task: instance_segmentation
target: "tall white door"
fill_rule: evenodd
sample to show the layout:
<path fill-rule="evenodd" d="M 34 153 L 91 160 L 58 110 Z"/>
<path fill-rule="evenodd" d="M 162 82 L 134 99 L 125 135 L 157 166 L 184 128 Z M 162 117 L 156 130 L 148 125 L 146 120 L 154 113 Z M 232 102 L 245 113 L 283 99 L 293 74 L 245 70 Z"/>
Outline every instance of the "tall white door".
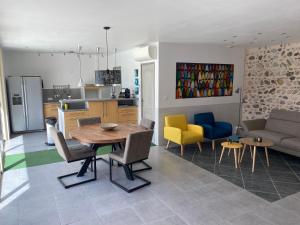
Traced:
<path fill-rule="evenodd" d="M 142 106 L 142 118 L 144 118 L 149 119 L 154 121 L 155 119 L 154 109 L 155 107 L 155 64 L 153 63 L 144 63 L 146 64 L 141 64 L 141 92 L 142 100 L 141 98 Z"/>

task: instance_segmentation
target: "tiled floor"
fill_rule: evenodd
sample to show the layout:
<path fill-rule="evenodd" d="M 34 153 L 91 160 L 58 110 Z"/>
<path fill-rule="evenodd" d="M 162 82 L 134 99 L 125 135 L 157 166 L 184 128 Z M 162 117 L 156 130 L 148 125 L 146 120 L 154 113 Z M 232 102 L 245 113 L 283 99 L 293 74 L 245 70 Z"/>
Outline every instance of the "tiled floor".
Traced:
<path fill-rule="evenodd" d="M 269 201 L 273 202 L 300 191 L 300 158 L 281 153 L 270 149 L 269 152 L 270 167 L 267 166 L 264 150 L 258 149 L 257 159 L 256 161 L 254 174 L 251 170 L 252 166 L 252 161 L 249 150 L 248 152 L 247 150 L 242 162 L 240 168 L 236 169 L 234 165 L 234 159 L 233 152 L 229 156 L 225 151 L 221 164 L 218 163 L 221 151 L 220 145 L 217 145 L 216 151 L 212 151 L 210 143 L 203 143 L 203 151 L 201 154 L 197 146 L 191 145 L 187 146 L 183 158 L 235 184 Z M 178 146 L 173 145 L 169 150 L 179 156 L 180 151 Z"/>
<path fill-rule="evenodd" d="M 28 168 L 7 171 L 4 175 L 2 198 L 0 205 L 0 225 L 62 225 L 66 224 L 79 225 L 116 225 L 120 224 L 125 225 L 145 224 L 158 225 L 247 225 L 251 224 L 270 225 L 299 225 L 300 193 L 296 193 L 278 201 L 271 203 L 243 189 L 204 169 L 165 150 L 161 147 L 152 147 L 148 163 L 153 166 L 153 170 L 141 173 L 140 175 L 150 180 L 152 184 L 138 191 L 128 194 L 110 183 L 108 177 L 108 166 L 103 162 L 99 161 L 97 165 L 98 175 L 98 181 L 89 183 L 66 190 L 58 183 L 56 176 L 78 169 L 79 163 L 67 164 L 63 162 Z M 119 171 L 122 176 L 123 171 Z"/>

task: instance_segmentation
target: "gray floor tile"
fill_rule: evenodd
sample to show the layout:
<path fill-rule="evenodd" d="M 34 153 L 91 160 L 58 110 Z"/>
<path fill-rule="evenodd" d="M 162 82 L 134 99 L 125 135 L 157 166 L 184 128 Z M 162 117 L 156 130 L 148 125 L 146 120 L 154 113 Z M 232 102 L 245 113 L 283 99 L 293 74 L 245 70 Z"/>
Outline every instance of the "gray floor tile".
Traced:
<path fill-rule="evenodd" d="M 283 208 L 293 212 L 297 214 L 299 214 L 300 210 L 300 203 L 299 199 L 293 196 L 289 196 L 276 202 L 276 204 L 282 207 Z"/>
<path fill-rule="evenodd" d="M 90 218 L 78 221 L 74 223 L 73 223 L 69 225 L 102 225 L 102 224 L 99 218 L 95 217 L 97 218 Z"/>
<path fill-rule="evenodd" d="M 19 225 L 19 215 L 18 208 L 17 206 L 11 207 L 13 206 L 7 206 L 0 209 L 0 224 L 7 225 Z"/>
<path fill-rule="evenodd" d="M 251 225 L 255 224 L 260 225 L 273 225 L 273 224 L 269 222 L 254 214 L 250 213 L 247 213 L 240 216 L 234 218 L 229 221 L 233 224 L 231 225 Z"/>
<path fill-rule="evenodd" d="M 153 200 L 149 200 L 138 203 L 133 205 L 134 210 L 136 211 L 140 218 L 142 218 L 144 222 L 149 222 L 165 218 L 173 215 L 173 213 L 164 203 L 157 199 L 151 199 Z"/>
<path fill-rule="evenodd" d="M 164 219 L 149 223 L 147 224 L 152 225 L 187 225 L 182 219 L 177 216 L 170 216 L 172 217 L 168 217 Z"/>
<path fill-rule="evenodd" d="M 277 225 L 283 225 L 281 224 L 288 225 L 294 225 L 299 224 L 300 218 L 297 214 L 294 214 L 294 213 L 284 209 L 284 208 L 277 206 L 272 205 L 271 207 L 267 207 L 259 208 L 258 209 L 254 211 L 254 213 L 264 219 L 273 223 Z"/>
<path fill-rule="evenodd" d="M 103 225 L 139 225 L 144 224 L 138 216 L 133 209 L 129 208 L 123 208 L 125 209 L 121 209 L 109 212 L 110 213 L 102 214 L 100 217 L 100 221 L 101 221 Z"/>

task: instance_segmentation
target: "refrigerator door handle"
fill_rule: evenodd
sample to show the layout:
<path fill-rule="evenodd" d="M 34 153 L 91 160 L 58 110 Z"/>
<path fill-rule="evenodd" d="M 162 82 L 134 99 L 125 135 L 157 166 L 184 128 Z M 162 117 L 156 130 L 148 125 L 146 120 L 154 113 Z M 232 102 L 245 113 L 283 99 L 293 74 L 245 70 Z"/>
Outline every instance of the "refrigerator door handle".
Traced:
<path fill-rule="evenodd" d="M 26 87 L 26 83 L 25 79 L 22 79 L 23 85 L 23 90 L 24 100 L 23 104 L 24 106 L 25 122 L 26 126 L 26 130 L 28 130 L 29 126 L 28 121 L 28 111 L 27 98 Z"/>

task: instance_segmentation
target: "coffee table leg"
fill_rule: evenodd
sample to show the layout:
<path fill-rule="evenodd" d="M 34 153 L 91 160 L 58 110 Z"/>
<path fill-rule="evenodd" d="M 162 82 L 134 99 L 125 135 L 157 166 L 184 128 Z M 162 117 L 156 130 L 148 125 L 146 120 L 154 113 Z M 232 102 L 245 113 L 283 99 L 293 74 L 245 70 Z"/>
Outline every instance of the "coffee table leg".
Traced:
<path fill-rule="evenodd" d="M 269 167 L 269 163 L 268 150 L 266 146 L 265 148 L 265 154 L 267 162 L 268 167 Z"/>
<path fill-rule="evenodd" d="M 250 144 L 249 147 L 252 160 L 253 159 L 253 155 L 252 146 Z"/>
<path fill-rule="evenodd" d="M 234 152 L 235 164 L 235 168 L 237 168 L 237 155 L 236 148 L 234 148 Z"/>
<path fill-rule="evenodd" d="M 228 157 L 230 155 L 231 149 L 229 147 L 228 153 Z"/>
<path fill-rule="evenodd" d="M 241 157 L 240 159 L 240 163 L 241 163 L 244 155 L 245 150 L 247 145 L 245 144 L 244 144 Z"/>
<path fill-rule="evenodd" d="M 238 164 L 240 163 L 241 149 L 242 148 L 238 148 L 238 160 L 237 158 Z"/>
<path fill-rule="evenodd" d="M 219 164 L 220 164 L 223 156 L 224 150 L 225 152 L 225 147 L 223 147 L 222 150 L 221 155 L 219 160 Z"/>
<path fill-rule="evenodd" d="M 253 146 L 253 157 L 252 170 L 252 174 L 254 171 L 255 164 L 256 154 L 256 146 Z"/>

